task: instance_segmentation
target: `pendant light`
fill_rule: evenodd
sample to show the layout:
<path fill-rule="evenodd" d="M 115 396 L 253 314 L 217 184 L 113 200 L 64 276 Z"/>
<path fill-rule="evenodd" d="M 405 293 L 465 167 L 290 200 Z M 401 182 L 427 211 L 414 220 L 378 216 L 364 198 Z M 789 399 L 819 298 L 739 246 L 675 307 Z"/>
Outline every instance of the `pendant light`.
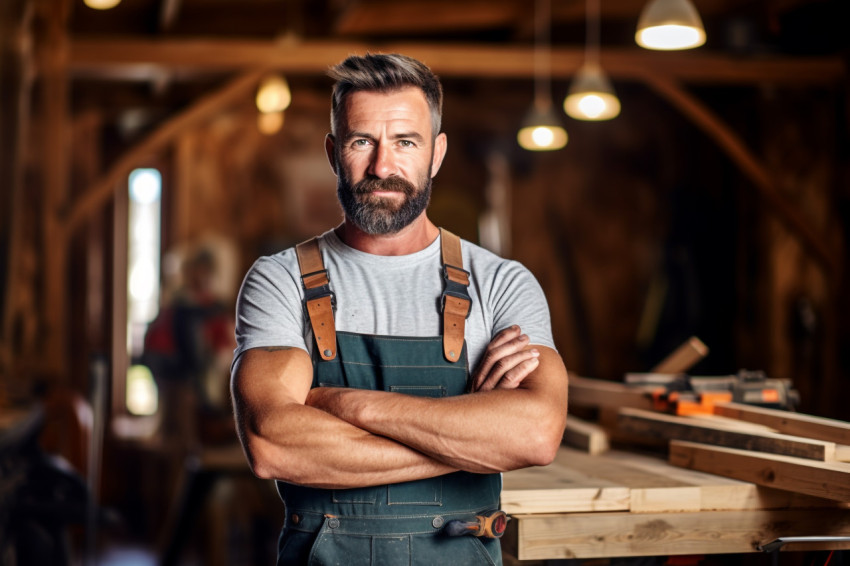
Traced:
<path fill-rule="evenodd" d="M 291 102 L 291 92 L 287 81 L 282 75 L 268 75 L 261 83 L 258 88 L 256 96 L 256 104 L 259 111 L 263 113 L 281 112 L 287 108 Z"/>
<path fill-rule="evenodd" d="M 535 0 L 535 32 L 534 71 L 535 87 L 534 104 L 523 121 L 517 136 L 518 143 L 525 149 L 532 151 L 549 151 L 563 148 L 567 144 L 568 136 L 553 108 L 551 93 L 549 29 L 550 0 Z"/>
<path fill-rule="evenodd" d="M 644 8 L 640 16 L 635 37 L 637 43 L 643 48 L 658 50 L 680 50 L 698 47 L 705 43 L 706 35 L 699 13 L 689 0 L 651 0 Z"/>
<path fill-rule="evenodd" d="M 119 4 L 121 0 L 84 0 L 85 5 L 90 8 L 100 10 L 105 10 L 113 8 Z"/>
<path fill-rule="evenodd" d="M 258 87 L 255 100 L 259 113 L 257 117 L 257 127 L 263 134 L 270 135 L 276 133 L 282 128 L 284 121 L 284 112 L 290 105 L 292 98 L 290 88 L 285 78 L 281 75 L 273 74 L 264 78 Z"/>
<path fill-rule="evenodd" d="M 564 111 L 574 119 L 590 121 L 595 121 L 612 119 L 620 113 L 621 105 L 609 80 L 599 64 L 600 26 L 600 0 L 587 0 L 586 17 L 586 38 L 585 61 L 577 73 L 572 83 L 564 103 Z"/>

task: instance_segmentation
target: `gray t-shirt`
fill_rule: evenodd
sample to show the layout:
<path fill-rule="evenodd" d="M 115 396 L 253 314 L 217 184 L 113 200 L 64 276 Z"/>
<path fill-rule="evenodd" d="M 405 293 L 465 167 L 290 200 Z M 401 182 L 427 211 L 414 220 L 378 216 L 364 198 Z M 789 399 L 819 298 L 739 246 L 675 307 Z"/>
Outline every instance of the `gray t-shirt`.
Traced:
<path fill-rule="evenodd" d="M 384 256 L 369 254 L 346 246 L 331 229 L 319 238 L 319 245 L 336 300 L 335 324 L 337 330 L 361 334 L 424 337 L 441 335 L 440 297 L 443 291 L 440 238 L 421 251 L 404 256 Z M 530 343 L 554 348 L 548 307 L 543 291 L 532 274 L 518 262 L 505 259 L 462 239 L 463 268 L 471 272 L 469 291 L 473 303 L 465 328 L 469 366 L 471 370 L 476 367 L 487 345 L 497 332 L 517 323 L 530 338 Z M 313 337 L 303 304 L 303 290 L 295 249 L 291 248 L 279 253 L 259 258 L 245 276 L 237 302 L 235 361 L 245 350 L 260 347 L 285 346 L 302 348 L 312 355 Z"/>

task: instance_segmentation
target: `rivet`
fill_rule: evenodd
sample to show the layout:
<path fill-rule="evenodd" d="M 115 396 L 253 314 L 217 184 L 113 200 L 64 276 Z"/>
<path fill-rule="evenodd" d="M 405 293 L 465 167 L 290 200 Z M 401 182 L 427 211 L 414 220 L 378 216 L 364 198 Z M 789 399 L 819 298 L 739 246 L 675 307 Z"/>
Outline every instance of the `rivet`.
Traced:
<path fill-rule="evenodd" d="M 300 516 L 296 514 L 292 514 L 291 517 L 291 522 L 296 525 L 300 523 Z"/>
<path fill-rule="evenodd" d="M 440 516 L 435 516 L 432 521 L 432 525 L 434 528 L 438 528 L 442 527 L 444 523 L 444 519 Z"/>
<path fill-rule="evenodd" d="M 456 356 L 455 352 L 454 351 L 450 351 L 449 353 L 449 357 L 451 358 L 455 358 Z"/>
<path fill-rule="evenodd" d="M 335 518 L 331 518 L 328 522 L 328 527 L 332 529 L 338 528 L 340 524 L 339 519 Z"/>
<path fill-rule="evenodd" d="M 323 352 L 326 357 L 328 357 L 332 356 L 333 352 L 331 351 L 333 350 L 327 349 Z"/>

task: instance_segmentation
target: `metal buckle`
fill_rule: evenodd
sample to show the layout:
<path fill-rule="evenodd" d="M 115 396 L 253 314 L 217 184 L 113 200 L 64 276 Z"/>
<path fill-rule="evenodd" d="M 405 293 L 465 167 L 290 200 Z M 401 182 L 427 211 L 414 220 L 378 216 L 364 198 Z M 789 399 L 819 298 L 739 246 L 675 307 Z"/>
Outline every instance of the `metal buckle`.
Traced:
<path fill-rule="evenodd" d="M 309 288 L 304 285 L 304 279 L 316 274 L 321 273 L 327 274 L 327 270 L 320 270 L 302 276 L 302 286 L 304 290 L 304 303 L 305 309 L 308 302 L 314 300 L 330 296 L 332 309 L 335 313 L 336 307 L 336 302 L 335 293 L 330 288 L 329 283 L 318 287 Z"/>
<path fill-rule="evenodd" d="M 470 273 L 464 269 L 443 264 L 442 268 L 444 281 L 445 285 L 444 290 L 441 296 L 441 311 L 445 311 L 445 306 L 446 296 L 450 296 L 468 301 L 469 303 L 469 308 L 466 315 L 467 320 L 471 314 L 472 300 L 468 292 L 468 286 L 454 281 L 449 278 L 448 267 L 464 272 L 469 277 Z"/>

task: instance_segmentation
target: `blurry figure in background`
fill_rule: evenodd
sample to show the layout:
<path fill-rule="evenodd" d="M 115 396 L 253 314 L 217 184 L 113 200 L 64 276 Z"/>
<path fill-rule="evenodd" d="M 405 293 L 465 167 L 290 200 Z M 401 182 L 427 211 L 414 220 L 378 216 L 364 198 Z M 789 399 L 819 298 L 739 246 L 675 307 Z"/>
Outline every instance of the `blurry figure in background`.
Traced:
<path fill-rule="evenodd" d="M 202 247 L 186 257 L 182 264 L 182 281 L 169 302 L 162 307 L 158 316 L 150 325 L 146 334 L 141 362 L 150 368 L 158 385 L 161 418 L 160 431 L 163 440 L 176 440 L 191 445 L 200 442 L 214 443 L 220 441 L 220 433 L 226 433 L 228 442 L 234 440 L 228 395 L 229 367 L 234 347 L 234 325 L 231 310 L 215 291 L 215 281 L 218 274 L 216 257 L 209 249 Z M 219 432 L 218 421 L 227 422 L 228 428 Z"/>

